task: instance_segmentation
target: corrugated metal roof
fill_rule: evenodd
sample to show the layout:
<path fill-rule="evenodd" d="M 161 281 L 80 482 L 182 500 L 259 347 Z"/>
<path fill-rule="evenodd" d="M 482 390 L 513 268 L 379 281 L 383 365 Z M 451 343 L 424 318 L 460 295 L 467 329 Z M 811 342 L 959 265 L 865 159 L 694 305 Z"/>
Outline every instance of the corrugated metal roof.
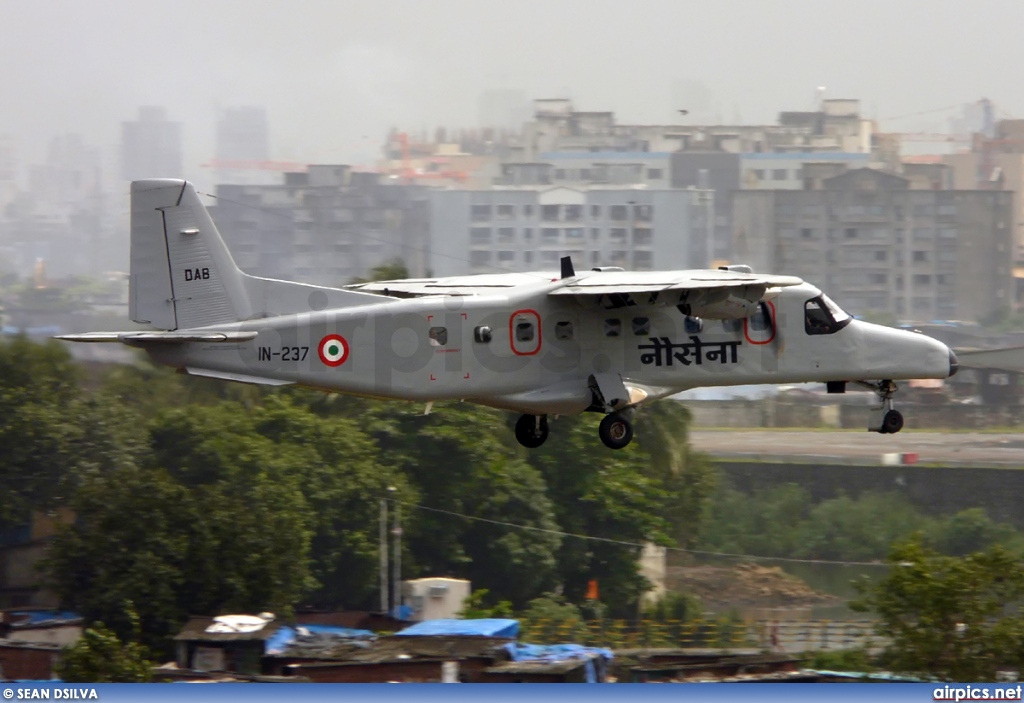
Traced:
<path fill-rule="evenodd" d="M 465 637 L 432 636 L 428 637 L 399 637 L 392 636 L 380 638 L 370 643 L 356 641 L 338 642 L 328 647 L 313 651 L 287 651 L 277 656 L 288 659 L 304 659 L 375 663 L 396 661 L 425 660 L 458 660 L 477 657 L 492 658 L 504 657 L 503 647 L 511 640 L 504 638 L 494 638 L 473 636 Z"/>
<path fill-rule="evenodd" d="M 268 639 L 282 627 L 286 624 L 277 620 L 270 621 L 261 629 L 251 632 L 241 632 L 225 633 L 221 632 L 211 633 L 206 631 L 208 627 L 214 623 L 214 617 L 192 617 L 174 639 L 178 641 L 201 641 L 216 642 L 239 641 L 262 641 Z"/>

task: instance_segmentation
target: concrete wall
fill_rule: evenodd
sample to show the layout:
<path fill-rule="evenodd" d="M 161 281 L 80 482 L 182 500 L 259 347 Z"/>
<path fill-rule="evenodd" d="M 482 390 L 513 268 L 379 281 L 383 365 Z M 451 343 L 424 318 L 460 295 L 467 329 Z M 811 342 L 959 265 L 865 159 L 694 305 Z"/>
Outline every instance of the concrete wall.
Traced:
<path fill-rule="evenodd" d="M 700 428 L 802 427 L 834 427 L 846 429 L 866 429 L 868 404 L 834 404 L 820 405 L 814 402 L 801 401 L 781 402 L 772 398 L 759 401 L 734 400 L 687 402 L 687 406 L 693 417 L 693 427 Z M 898 407 L 915 429 L 977 429 L 1016 426 L 1024 420 L 1024 412 L 1019 406 L 995 407 L 938 403 L 918 403 L 900 402 Z"/>
<path fill-rule="evenodd" d="M 0 680 L 48 680 L 53 678 L 53 670 L 60 658 L 60 651 L 56 648 L 33 647 L 10 644 L 5 645 L 0 642 Z"/>

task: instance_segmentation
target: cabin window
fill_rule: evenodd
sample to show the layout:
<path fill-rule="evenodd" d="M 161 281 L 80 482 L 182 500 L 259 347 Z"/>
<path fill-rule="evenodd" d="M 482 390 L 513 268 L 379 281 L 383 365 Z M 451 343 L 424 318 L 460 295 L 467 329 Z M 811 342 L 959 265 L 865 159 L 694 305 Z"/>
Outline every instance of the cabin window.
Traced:
<path fill-rule="evenodd" d="M 515 327 L 516 341 L 519 342 L 529 342 L 533 341 L 535 334 L 533 322 L 518 322 Z"/>
<path fill-rule="evenodd" d="M 823 295 L 805 302 L 805 332 L 810 335 L 816 335 L 833 334 L 849 324 L 851 317 L 825 296 Z"/>
<path fill-rule="evenodd" d="M 763 331 L 771 329 L 770 312 L 766 303 L 760 301 L 757 311 L 748 319 L 748 326 L 751 331 Z"/>
<path fill-rule="evenodd" d="M 619 337 L 621 334 L 621 321 L 615 317 L 611 319 L 606 319 L 604 325 L 604 332 L 607 337 Z"/>
<path fill-rule="evenodd" d="M 684 329 L 687 334 L 699 334 L 703 329 L 703 321 L 700 317 L 686 316 L 684 322 Z"/>
<path fill-rule="evenodd" d="M 723 329 L 727 332 L 734 333 L 739 332 L 742 328 L 742 319 L 723 319 L 722 321 Z"/>
<path fill-rule="evenodd" d="M 444 327 L 431 327 L 429 330 L 429 337 L 430 341 L 433 346 L 445 346 L 447 343 L 447 329 Z"/>
<path fill-rule="evenodd" d="M 574 332 L 573 323 L 570 321 L 560 321 L 556 323 L 555 330 L 555 335 L 556 339 L 564 341 L 572 340 L 574 337 Z"/>
<path fill-rule="evenodd" d="M 474 341 L 478 343 L 488 343 L 492 341 L 492 331 L 490 327 L 486 326 L 479 326 L 474 328 Z"/>
<path fill-rule="evenodd" d="M 650 320 L 646 317 L 636 317 L 632 319 L 632 330 L 634 335 L 639 336 L 648 336 L 650 333 Z"/>

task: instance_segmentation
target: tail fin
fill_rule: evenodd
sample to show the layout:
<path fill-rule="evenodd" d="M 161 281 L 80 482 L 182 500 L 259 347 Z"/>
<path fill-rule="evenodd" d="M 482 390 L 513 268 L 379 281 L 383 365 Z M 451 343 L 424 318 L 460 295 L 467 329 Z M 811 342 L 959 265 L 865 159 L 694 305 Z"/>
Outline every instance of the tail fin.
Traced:
<path fill-rule="evenodd" d="M 132 320 L 164 330 L 185 329 L 241 321 L 254 316 L 244 276 L 235 263 L 192 184 L 180 179 L 152 179 L 131 182 L 131 237 L 130 316 Z"/>

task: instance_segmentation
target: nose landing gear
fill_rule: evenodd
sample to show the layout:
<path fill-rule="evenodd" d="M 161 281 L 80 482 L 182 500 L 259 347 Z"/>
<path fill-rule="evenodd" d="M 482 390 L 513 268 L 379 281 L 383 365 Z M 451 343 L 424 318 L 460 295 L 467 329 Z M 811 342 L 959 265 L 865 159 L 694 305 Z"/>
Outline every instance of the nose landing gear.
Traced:
<path fill-rule="evenodd" d="M 868 430 L 877 432 L 881 434 L 894 434 L 900 431 L 904 425 L 904 420 L 902 414 L 893 408 L 893 401 L 892 397 L 898 388 L 891 380 L 883 380 L 875 384 L 865 384 L 878 394 L 882 402 L 881 406 L 872 408 L 869 415 Z"/>

